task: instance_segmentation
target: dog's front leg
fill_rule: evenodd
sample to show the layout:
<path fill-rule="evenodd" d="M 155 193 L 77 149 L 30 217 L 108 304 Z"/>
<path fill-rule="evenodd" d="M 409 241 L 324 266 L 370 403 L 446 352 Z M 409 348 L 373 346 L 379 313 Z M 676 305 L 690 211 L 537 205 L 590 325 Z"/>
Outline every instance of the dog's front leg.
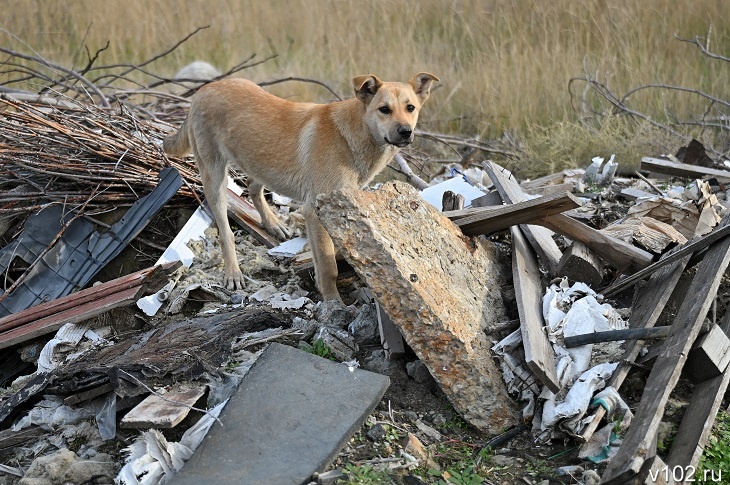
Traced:
<path fill-rule="evenodd" d="M 341 300 L 336 284 L 338 273 L 336 258 L 336 253 L 332 239 L 320 222 L 311 203 L 307 203 L 304 207 L 304 213 L 308 240 L 313 255 L 315 272 L 315 279 L 317 286 L 325 301 L 332 300 Z"/>

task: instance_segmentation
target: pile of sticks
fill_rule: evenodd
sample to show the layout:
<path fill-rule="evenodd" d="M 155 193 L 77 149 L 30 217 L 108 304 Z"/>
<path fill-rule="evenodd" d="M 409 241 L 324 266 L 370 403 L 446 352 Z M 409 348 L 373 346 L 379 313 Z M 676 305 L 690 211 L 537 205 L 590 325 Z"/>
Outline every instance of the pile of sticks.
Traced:
<path fill-rule="evenodd" d="M 168 166 L 175 166 L 186 182 L 177 196 L 185 198 L 197 197 L 195 191 L 200 190 L 200 181 L 195 165 L 176 159 L 168 159 L 160 148 L 161 141 L 173 127 L 161 123 L 142 120 L 121 104 L 115 109 L 102 108 L 94 105 L 78 105 L 74 107 L 50 106 L 45 103 L 26 103 L 0 98 L 0 217 L 32 212 L 51 202 L 63 202 L 71 208 L 86 204 L 87 211 L 130 205 L 157 185 L 159 171 Z"/>

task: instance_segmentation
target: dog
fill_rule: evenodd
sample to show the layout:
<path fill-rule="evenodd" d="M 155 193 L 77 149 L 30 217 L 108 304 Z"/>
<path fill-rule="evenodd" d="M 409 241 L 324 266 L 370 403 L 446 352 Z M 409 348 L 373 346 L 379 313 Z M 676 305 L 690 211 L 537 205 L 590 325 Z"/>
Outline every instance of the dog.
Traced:
<path fill-rule="evenodd" d="M 226 185 L 228 165 L 233 164 L 248 176 L 249 196 L 261 216 L 263 228 L 279 239 L 286 239 L 290 234 L 265 201 L 264 187 L 302 202 L 307 235 L 314 260 L 315 281 L 324 300 L 338 300 L 336 252 L 331 238 L 315 214 L 316 195 L 340 189 L 363 188 L 386 166 L 400 149 L 412 143 L 419 112 L 438 77 L 422 71 L 406 82 L 384 82 L 372 74 L 353 77 L 354 98 L 325 104 L 291 102 L 268 93 L 252 82 L 244 79 L 227 79 L 204 85 L 193 97 L 188 116 L 177 133 L 163 140 L 163 149 L 169 155 L 184 156 L 192 150 L 200 173 L 205 195 L 218 227 L 224 266 L 224 284 L 229 290 L 242 289 L 245 283 L 236 258 L 234 237 L 227 218 Z"/>

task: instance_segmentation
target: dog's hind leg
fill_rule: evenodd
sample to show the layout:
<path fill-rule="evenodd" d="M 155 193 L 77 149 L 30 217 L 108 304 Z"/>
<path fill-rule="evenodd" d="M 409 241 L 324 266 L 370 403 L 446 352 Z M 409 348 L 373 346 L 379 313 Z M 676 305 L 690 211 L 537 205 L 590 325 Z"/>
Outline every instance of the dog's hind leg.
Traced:
<path fill-rule="evenodd" d="M 210 153 L 200 153 L 195 149 L 195 155 L 208 205 L 218 227 L 221 250 L 224 266 L 224 277 L 223 284 L 228 290 L 243 289 L 244 285 L 243 276 L 238 263 L 234 236 L 229 224 L 227 210 L 227 165 L 218 152 L 214 151 Z"/>
<path fill-rule="evenodd" d="M 325 301 L 330 300 L 341 300 L 336 284 L 338 273 L 336 258 L 336 251 L 332 239 L 319 220 L 312 205 L 308 202 L 304 207 L 304 214 L 306 225 L 308 241 L 313 255 L 315 272 L 315 281 Z"/>
<path fill-rule="evenodd" d="M 291 236 L 290 232 L 278 217 L 271 209 L 265 199 L 264 194 L 264 186 L 259 182 L 249 176 L 249 195 L 254 205 L 258 211 L 261 217 L 263 227 L 272 235 L 281 240 L 286 240 Z"/>

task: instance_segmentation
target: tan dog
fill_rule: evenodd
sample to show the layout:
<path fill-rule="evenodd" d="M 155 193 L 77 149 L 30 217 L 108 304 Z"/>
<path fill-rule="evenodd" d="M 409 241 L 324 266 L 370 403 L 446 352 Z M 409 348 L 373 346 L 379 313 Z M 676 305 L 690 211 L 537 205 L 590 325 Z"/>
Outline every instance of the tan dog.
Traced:
<path fill-rule="evenodd" d="M 336 285 L 337 269 L 333 242 L 319 221 L 314 210 L 316 195 L 346 188 L 363 188 L 387 164 L 400 149 L 413 141 L 419 110 L 428 97 L 432 84 L 439 79 L 429 73 L 418 73 L 408 83 L 384 82 L 374 75 L 357 76 L 353 80 L 356 98 L 328 104 L 294 103 L 268 93 L 250 81 L 239 79 L 222 80 L 202 87 L 193 98 L 189 115 L 179 132 L 164 141 L 164 150 L 171 155 L 182 156 L 192 151 L 198 165 L 207 200 L 218 226 L 225 269 L 224 285 L 231 289 L 243 287 L 243 278 L 236 257 L 234 238 L 227 218 L 226 181 L 228 164 L 233 163 L 248 176 L 250 197 L 261 216 L 265 229 L 282 240 L 288 236 L 287 231 L 264 199 L 264 187 L 304 203 L 304 212 L 308 239 L 314 258 L 316 283 L 325 300 L 340 299 Z"/>

